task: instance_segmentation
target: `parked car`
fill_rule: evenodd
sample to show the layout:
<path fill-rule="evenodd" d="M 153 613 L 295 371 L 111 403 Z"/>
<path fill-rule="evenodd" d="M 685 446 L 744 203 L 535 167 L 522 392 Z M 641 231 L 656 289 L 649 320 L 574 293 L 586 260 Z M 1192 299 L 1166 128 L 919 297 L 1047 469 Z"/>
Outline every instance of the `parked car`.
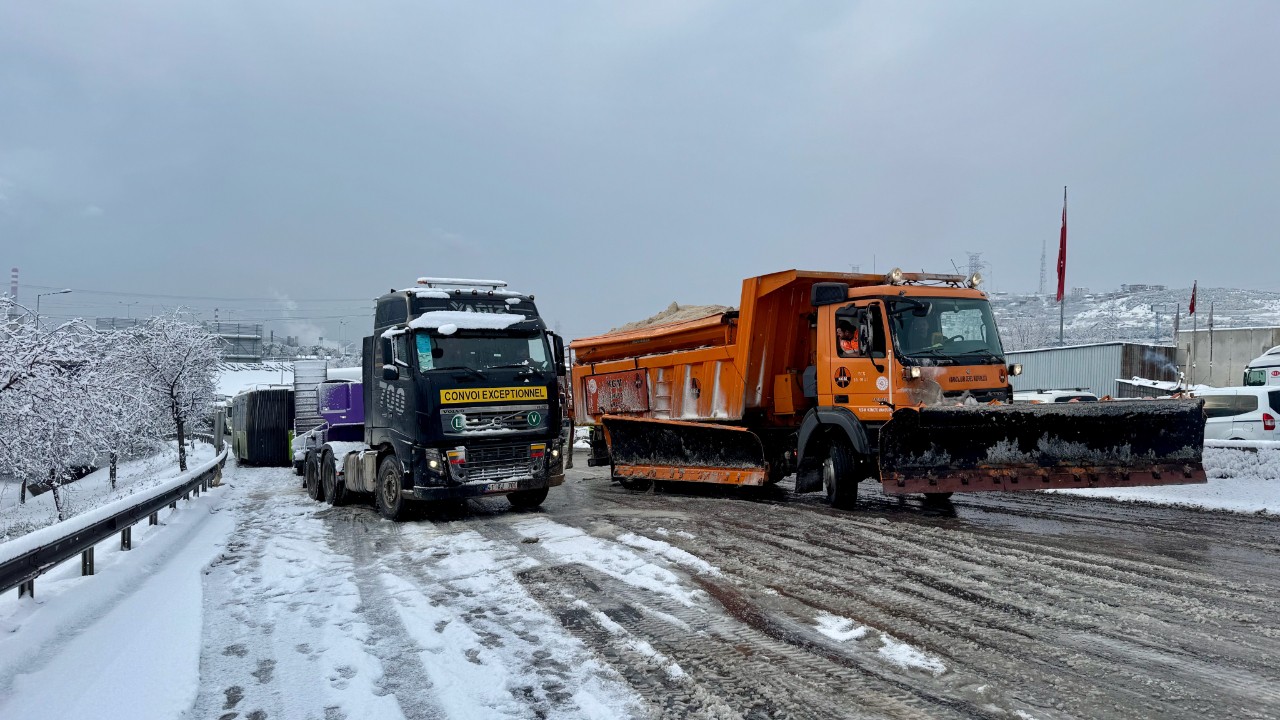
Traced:
<path fill-rule="evenodd" d="M 1280 389 L 1265 387 L 1235 387 L 1207 389 L 1191 393 L 1193 397 L 1203 398 L 1206 418 L 1205 440 L 1280 440 L 1280 434 L 1277 430 L 1277 419 L 1280 415 Z"/>
<path fill-rule="evenodd" d="M 1074 401 L 1081 402 L 1095 402 L 1099 399 L 1096 394 L 1081 388 L 1072 389 L 1043 389 L 1020 391 L 1014 391 L 1013 398 L 1014 403 L 1062 403 Z"/>

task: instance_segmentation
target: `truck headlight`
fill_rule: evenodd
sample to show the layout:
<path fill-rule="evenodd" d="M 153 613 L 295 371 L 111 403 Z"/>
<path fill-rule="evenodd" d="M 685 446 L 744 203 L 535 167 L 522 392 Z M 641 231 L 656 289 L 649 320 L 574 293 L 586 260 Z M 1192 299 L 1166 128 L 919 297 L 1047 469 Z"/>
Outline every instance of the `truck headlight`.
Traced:
<path fill-rule="evenodd" d="M 916 366 L 912 366 L 905 368 L 904 373 L 907 379 L 919 379 L 922 375 L 921 367 Z"/>

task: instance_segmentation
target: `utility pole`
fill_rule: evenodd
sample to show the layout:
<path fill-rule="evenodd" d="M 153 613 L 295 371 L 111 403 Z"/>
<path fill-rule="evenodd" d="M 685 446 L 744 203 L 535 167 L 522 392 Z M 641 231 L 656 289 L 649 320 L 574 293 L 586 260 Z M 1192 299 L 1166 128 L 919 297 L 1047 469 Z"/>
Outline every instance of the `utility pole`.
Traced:
<path fill-rule="evenodd" d="M 1045 291 L 1046 273 L 1046 242 L 1042 237 L 1042 250 L 1040 266 L 1039 287 L 1038 295 L 1043 296 Z"/>

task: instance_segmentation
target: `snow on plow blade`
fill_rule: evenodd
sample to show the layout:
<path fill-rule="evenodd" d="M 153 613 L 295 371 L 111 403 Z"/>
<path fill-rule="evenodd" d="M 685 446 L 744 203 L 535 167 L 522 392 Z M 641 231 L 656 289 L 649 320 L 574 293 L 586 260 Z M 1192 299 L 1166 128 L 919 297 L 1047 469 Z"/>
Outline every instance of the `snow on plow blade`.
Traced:
<path fill-rule="evenodd" d="M 970 491 L 1139 486 L 1206 482 L 1202 458 L 1205 422 L 1201 400 L 1139 400 L 1086 403 L 932 407 L 898 410 L 881 430 L 879 439 L 881 476 L 884 492 L 897 494 Z"/>
<path fill-rule="evenodd" d="M 602 420 L 616 477 L 665 481 L 704 482 L 743 485 L 763 485 L 768 477 L 763 450 L 759 437 L 747 430 L 731 426 L 612 416 L 604 416 Z"/>

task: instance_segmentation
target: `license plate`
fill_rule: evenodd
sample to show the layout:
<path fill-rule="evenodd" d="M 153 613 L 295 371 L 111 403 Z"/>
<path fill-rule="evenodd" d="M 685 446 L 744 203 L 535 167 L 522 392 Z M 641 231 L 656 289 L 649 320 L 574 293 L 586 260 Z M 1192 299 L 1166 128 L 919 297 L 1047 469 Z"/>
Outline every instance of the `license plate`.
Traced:
<path fill-rule="evenodd" d="M 491 483 L 485 488 L 485 493 L 491 493 L 511 491 L 517 489 L 517 481 L 506 481 L 502 482 Z"/>

